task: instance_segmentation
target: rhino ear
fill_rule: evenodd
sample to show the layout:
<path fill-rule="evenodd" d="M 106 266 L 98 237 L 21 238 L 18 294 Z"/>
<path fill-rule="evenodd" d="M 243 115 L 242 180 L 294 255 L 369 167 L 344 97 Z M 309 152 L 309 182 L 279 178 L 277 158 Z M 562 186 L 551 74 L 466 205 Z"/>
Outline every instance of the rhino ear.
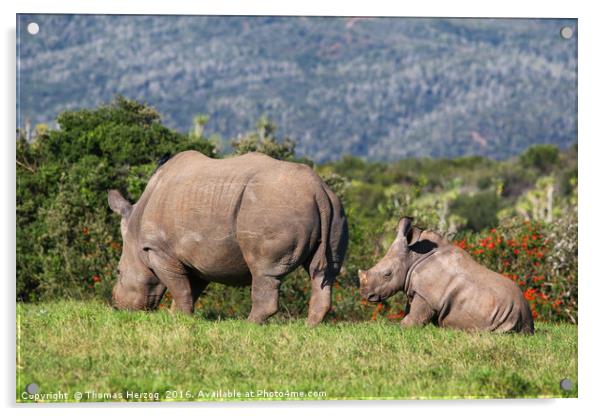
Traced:
<path fill-rule="evenodd" d="M 413 217 L 403 217 L 400 221 L 398 227 L 398 237 L 402 237 L 407 238 L 409 232 L 412 226 Z"/>
<path fill-rule="evenodd" d="M 400 221 L 397 230 L 397 235 L 394 244 L 399 249 L 404 252 L 408 252 L 408 235 L 411 229 L 413 218 L 409 217 L 403 217 Z"/>
<path fill-rule="evenodd" d="M 123 197 L 119 191 L 115 190 L 109 190 L 108 195 L 108 202 L 111 210 L 120 215 L 124 218 L 128 218 L 130 214 L 132 209 L 132 205 Z"/>

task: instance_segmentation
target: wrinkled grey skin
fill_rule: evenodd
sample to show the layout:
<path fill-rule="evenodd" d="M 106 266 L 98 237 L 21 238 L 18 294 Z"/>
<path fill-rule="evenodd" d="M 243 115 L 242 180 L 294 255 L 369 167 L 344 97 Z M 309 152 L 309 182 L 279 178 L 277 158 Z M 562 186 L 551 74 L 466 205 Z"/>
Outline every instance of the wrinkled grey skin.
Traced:
<path fill-rule="evenodd" d="M 280 279 L 301 265 L 307 270 L 312 280 L 312 291 L 309 308 L 308 324 L 317 325 L 331 307 L 331 288 L 345 254 L 348 236 L 346 219 L 343 208 L 335 195 L 308 166 L 275 160 L 265 155 L 253 153 L 222 160 L 212 159 L 194 151 L 186 151 L 176 155 L 155 172 L 138 202 L 132 205 L 115 190 L 108 191 L 110 209 L 122 216 L 121 227 L 123 250 L 119 265 L 119 278 L 113 290 L 113 304 L 117 309 L 151 310 L 157 307 L 167 288 L 174 298 L 173 309 L 192 314 L 197 299 L 210 282 L 234 286 L 251 285 L 252 307 L 248 320 L 260 324 L 277 311 Z"/>
<path fill-rule="evenodd" d="M 406 315 L 401 322 L 402 327 L 421 326 L 431 322 L 439 326 L 470 330 L 482 330 L 500 332 L 519 332 L 532 334 L 534 330 L 533 321 L 530 309 L 521 291 L 514 282 L 482 266 L 473 260 L 469 254 L 434 232 L 412 227 L 410 218 L 404 217 L 399 223 L 397 237 L 383 258 L 368 271 L 359 271 L 360 291 L 362 297 L 372 302 L 379 302 L 399 291 L 406 293 L 408 297 Z"/>

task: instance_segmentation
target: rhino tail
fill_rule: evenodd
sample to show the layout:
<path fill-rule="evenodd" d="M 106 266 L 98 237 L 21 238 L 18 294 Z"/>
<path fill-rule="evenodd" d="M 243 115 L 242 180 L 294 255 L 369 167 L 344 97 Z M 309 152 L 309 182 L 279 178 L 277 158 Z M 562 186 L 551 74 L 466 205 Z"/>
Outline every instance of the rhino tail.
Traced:
<path fill-rule="evenodd" d="M 321 275 L 322 275 L 324 280 L 322 284 L 323 286 L 327 283 L 329 263 L 328 259 L 330 242 L 330 221 L 331 223 L 333 209 L 332 208 L 330 199 L 322 187 L 322 192 L 317 193 L 315 197 L 316 203 L 319 211 L 320 221 L 320 234 L 319 245 L 314 254 L 309 267 L 309 273 L 312 279 Z"/>

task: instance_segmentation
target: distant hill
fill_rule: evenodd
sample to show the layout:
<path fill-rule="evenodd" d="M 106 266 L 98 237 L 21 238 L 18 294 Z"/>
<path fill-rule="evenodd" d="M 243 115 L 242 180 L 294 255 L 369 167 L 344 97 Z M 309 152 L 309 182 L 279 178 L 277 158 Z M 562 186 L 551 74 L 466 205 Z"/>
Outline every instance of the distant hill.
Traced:
<path fill-rule="evenodd" d="M 18 17 L 18 99 L 18 125 L 52 122 L 60 111 L 108 102 L 118 93 L 153 105 L 163 114 L 166 125 L 187 132 L 195 115 L 202 112 L 211 116 L 206 130 L 228 140 L 254 127 L 256 120 L 264 114 L 277 123 L 280 134 L 296 139 L 298 153 L 320 161 L 337 159 L 345 153 L 377 160 L 390 160 L 413 156 L 450 157 L 471 154 L 502 158 L 517 154 L 533 143 L 551 143 L 565 148 L 577 139 L 577 39 L 565 40 L 558 35 L 563 24 L 578 29 L 576 20 L 537 19 L 480 19 L 239 17 L 22 15 Z M 31 20 L 39 23 L 41 33 L 32 37 L 25 28 Z"/>

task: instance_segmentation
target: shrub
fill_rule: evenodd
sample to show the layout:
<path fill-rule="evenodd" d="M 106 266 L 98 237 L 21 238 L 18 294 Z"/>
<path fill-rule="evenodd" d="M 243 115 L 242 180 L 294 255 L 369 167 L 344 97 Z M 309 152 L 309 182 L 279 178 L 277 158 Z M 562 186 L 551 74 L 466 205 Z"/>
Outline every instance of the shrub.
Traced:
<path fill-rule="evenodd" d="M 533 167 L 544 173 L 546 173 L 552 170 L 558 162 L 560 153 L 558 147 L 547 144 L 533 145 L 519 157 L 521 162 L 525 167 Z"/>
<path fill-rule="evenodd" d="M 62 297 L 82 297 L 106 294 L 114 278 L 113 274 L 120 254 L 119 218 L 110 212 L 107 202 L 107 189 L 118 188 L 132 200 L 136 200 L 142 192 L 159 158 L 187 149 L 194 149 L 214 156 L 214 147 L 203 138 L 194 138 L 172 131 L 162 125 L 158 114 L 153 108 L 119 96 L 112 104 L 92 110 L 66 111 L 58 116 L 59 130 L 42 131 L 30 143 L 20 136 L 17 146 L 17 298 L 21 300 Z"/>
<path fill-rule="evenodd" d="M 329 320 L 367 320 L 384 316 L 394 320 L 402 319 L 406 300 L 401 293 L 378 305 L 367 304 L 360 299 L 357 283 L 357 270 L 370 268 L 383 256 L 394 235 L 395 226 L 402 214 L 413 216 L 422 227 L 451 232 L 463 227 L 455 241 L 484 265 L 517 281 L 539 319 L 577 321 L 577 187 L 576 148 L 562 154 L 562 169 L 553 164 L 554 150 L 537 148 L 526 152 L 520 161 L 499 162 L 482 158 L 441 159 L 409 159 L 387 164 L 370 162 L 353 157 L 316 167 L 318 172 L 343 202 L 349 223 L 349 247 L 341 274 L 335 283 L 333 305 Z M 138 199 L 161 158 L 186 149 L 194 149 L 218 158 L 214 142 L 203 137 L 204 118 L 196 118 L 194 130 L 185 135 L 166 128 L 153 108 L 118 96 L 112 104 L 93 109 L 64 112 L 58 118 L 60 129 L 38 128 L 31 143 L 21 135 L 17 141 L 17 298 L 26 302 L 54 298 L 108 297 L 115 278 L 114 272 L 121 252 L 120 219 L 109 210 L 106 199 L 107 189 L 118 188 L 133 202 Z M 516 217 L 518 203 L 538 186 L 535 180 L 548 165 L 556 170 L 548 175 L 563 184 L 553 208 L 561 211 L 550 223 L 524 222 Z M 214 283 L 199 300 L 199 310 L 208 318 L 245 317 L 251 309 L 250 288 L 231 288 Z M 235 154 L 258 150 L 280 159 L 297 161 L 314 166 L 310 160 L 295 158 L 293 141 L 276 139 L 274 125 L 264 118 L 258 124 L 257 129 L 233 142 Z M 306 316 L 310 292 L 310 279 L 301 268 L 283 280 L 280 300 L 282 317 Z M 498 224 L 502 206 L 511 214 Z M 161 307 L 170 306 L 169 293 Z"/>
<path fill-rule="evenodd" d="M 501 207 L 501 202 L 499 197 L 493 190 L 472 195 L 460 195 L 451 203 L 450 210 L 453 213 L 467 219 L 466 227 L 474 231 L 478 231 L 487 228 L 495 227 L 498 221 L 497 214 Z"/>
<path fill-rule="evenodd" d="M 277 159 L 284 160 L 290 160 L 294 158 L 295 150 L 295 142 L 288 138 L 286 138 L 280 142 L 275 138 L 276 125 L 268 120 L 266 117 L 261 117 L 256 126 L 256 130 L 241 136 L 231 142 L 234 155 L 240 155 L 252 152 L 260 152 Z"/>

